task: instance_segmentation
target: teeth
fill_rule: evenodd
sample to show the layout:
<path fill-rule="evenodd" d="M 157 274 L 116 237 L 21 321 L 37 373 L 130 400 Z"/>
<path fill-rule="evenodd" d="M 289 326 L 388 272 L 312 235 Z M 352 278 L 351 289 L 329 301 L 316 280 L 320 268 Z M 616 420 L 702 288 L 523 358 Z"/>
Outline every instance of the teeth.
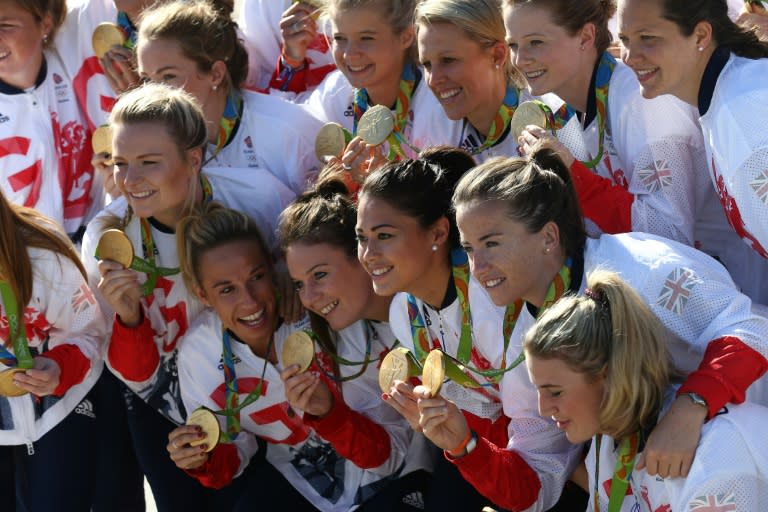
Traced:
<path fill-rule="evenodd" d="M 484 286 L 487 288 L 492 288 L 497 286 L 505 280 L 505 278 L 496 278 L 498 279 L 489 280 L 484 282 Z"/>
<path fill-rule="evenodd" d="M 457 88 L 453 88 L 455 89 L 451 89 L 444 91 L 440 92 L 439 95 L 440 99 L 443 100 L 448 99 L 457 95 L 460 93 L 461 89 Z"/>
<path fill-rule="evenodd" d="M 6 57 L 10 55 L 10 52 L 5 52 L 1 54 L 0 55 L 0 59 L 6 58 Z"/>
<path fill-rule="evenodd" d="M 527 78 L 534 79 L 544 74 L 545 70 L 537 70 L 539 71 L 529 72 L 525 73 Z"/>
<path fill-rule="evenodd" d="M 348 65 L 347 66 L 347 67 L 350 71 L 357 72 L 364 70 L 367 66 L 367 65 L 356 66 Z"/>
<path fill-rule="evenodd" d="M 135 192 L 131 193 L 131 196 L 137 198 L 143 198 L 147 197 L 153 193 L 153 191 L 145 191 L 143 192 Z"/>
<path fill-rule="evenodd" d="M 638 76 L 645 76 L 654 72 L 655 72 L 655 69 L 651 69 L 653 70 L 637 70 L 636 72 Z"/>
<path fill-rule="evenodd" d="M 326 315 L 332 311 L 339 303 L 337 299 L 320 310 L 321 315 Z"/>
<path fill-rule="evenodd" d="M 263 315 L 265 310 L 263 308 L 262 310 L 247 316 L 239 318 L 239 320 L 246 322 L 253 322 L 259 320 Z"/>
<path fill-rule="evenodd" d="M 393 267 L 391 266 L 389 267 L 375 269 L 371 271 L 372 275 L 376 276 L 380 276 L 386 273 L 392 269 Z"/>

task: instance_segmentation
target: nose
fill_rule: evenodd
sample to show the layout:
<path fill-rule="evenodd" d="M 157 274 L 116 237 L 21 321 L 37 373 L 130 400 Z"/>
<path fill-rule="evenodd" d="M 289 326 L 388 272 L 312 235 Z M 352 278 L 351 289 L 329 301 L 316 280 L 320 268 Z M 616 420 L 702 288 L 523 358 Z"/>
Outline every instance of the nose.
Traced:
<path fill-rule="evenodd" d="M 474 250 L 468 253 L 468 257 L 470 268 L 470 272 L 475 275 L 487 269 L 488 265 L 487 258 L 482 250 Z"/>
<path fill-rule="evenodd" d="M 627 41 L 622 41 L 620 46 L 621 56 L 622 61 L 626 64 L 631 67 L 638 62 L 639 58 L 639 53 L 637 48 L 633 51 Z"/>
<path fill-rule="evenodd" d="M 430 88 L 434 88 L 440 81 L 443 76 L 444 76 L 439 66 L 433 64 L 427 72 L 425 69 L 425 73 L 427 84 Z"/>
<path fill-rule="evenodd" d="M 123 182 L 122 183 L 127 186 L 141 182 L 143 178 L 143 174 L 138 170 L 136 166 L 125 164 L 124 166 L 120 167 L 115 166 L 115 179 L 117 183 Z"/>
<path fill-rule="evenodd" d="M 364 264 L 371 261 L 375 255 L 376 250 L 374 241 L 369 239 L 363 244 L 359 244 L 358 249 L 358 257 L 360 262 Z"/>

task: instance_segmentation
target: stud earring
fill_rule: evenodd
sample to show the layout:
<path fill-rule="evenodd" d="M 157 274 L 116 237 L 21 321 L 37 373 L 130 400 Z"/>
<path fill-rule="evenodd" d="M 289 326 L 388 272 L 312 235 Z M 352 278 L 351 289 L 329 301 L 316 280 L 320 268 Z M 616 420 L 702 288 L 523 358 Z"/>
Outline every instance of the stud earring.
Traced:
<path fill-rule="evenodd" d="M 704 48 L 705 47 L 698 47 L 698 51 L 701 52 L 703 52 Z"/>
<path fill-rule="evenodd" d="M 500 64 L 495 64 L 495 69 L 498 70 L 500 69 Z"/>
<path fill-rule="evenodd" d="M 433 244 L 431 247 L 432 251 L 435 252 L 438 250 L 438 246 L 437 244 Z"/>
<path fill-rule="evenodd" d="M 216 91 L 218 87 L 218 85 L 213 85 L 212 88 L 213 91 Z"/>
<path fill-rule="evenodd" d="M 551 249 L 552 248 L 548 247 L 545 249 L 545 253 L 548 254 L 550 253 Z"/>

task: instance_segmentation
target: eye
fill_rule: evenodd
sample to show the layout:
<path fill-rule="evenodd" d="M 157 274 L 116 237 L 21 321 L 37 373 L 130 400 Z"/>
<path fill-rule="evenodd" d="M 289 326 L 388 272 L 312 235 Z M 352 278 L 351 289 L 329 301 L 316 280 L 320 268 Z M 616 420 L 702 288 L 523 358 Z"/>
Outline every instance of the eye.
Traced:
<path fill-rule="evenodd" d="M 113 164 L 116 168 L 121 169 L 125 167 L 126 167 L 127 164 L 126 163 L 121 161 L 122 162 L 113 162 Z"/>
<path fill-rule="evenodd" d="M 471 253 L 473 249 L 472 248 L 470 245 L 466 244 L 467 245 L 462 245 L 462 249 L 468 254 Z"/>
<path fill-rule="evenodd" d="M 298 292 L 302 290 L 303 288 L 303 283 L 300 281 L 293 281 L 293 286 L 294 290 Z"/>
<path fill-rule="evenodd" d="M 327 272 L 322 271 L 318 271 L 313 274 L 314 279 L 317 280 L 323 279 L 326 275 L 327 277 Z"/>
<path fill-rule="evenodd" d="M 531 40 L 529 44 L 533 47 L 536 46 L 542 45 L 543 43 L 543 41 L 539 40 Z"/>
<path fill-rule="evenodd" d="M 258 272 L 253 274 L 252 274 L 250 278 L 251 281 L 259 281 L 263 279 L 265 275 L 265 273 L 263 272 Z"/>
<path fill-rule="evenodd" d="M 499 243 L 495 241 L 486 241 L 485 243 L 485 247 L 488 248 L 493 248 L 499 246 Z"/>
<path fill-rule="evenodd" d="M 377 239 L 380 240 L 387 240 L 393 237 L 393 235 L 386 233 L 380 233 L 377 235 Z"/>
<path fill-rule="evenodd" d="M 161 81 L 164 83 L 168 83 L 174 81 L 177 77 L 176 75 L 170 74 L 164 74 L 163 76 L 162 74 Z"/>
<path fill-rule="evenodd" d="M 334 35 L 334 41 L 337 42 L 342 42 L 346 40 L 346 38 L 340 35 Z"/>
<path fill-rule="evenodd" d="M 367 242 L 368 238 L 366 236 L 359 234 L 356 237 L 358 243 L 362 244 Z"/>
<path fill-rule="evenodd" d="M 219 289 L 219 295 L 227 295 L 233 292 L 234 291 L 234 287 L 230 286 L 226 286 Z"/>
<path fill-rule="evenodd" d="M 641 35 L 640 38 L 643 41 L 650 41 L 656 38 L 655 36 L 649 35 Z"/>
<path fill-rule="evenodd" d="M 431 62 L 427 61 L 425 62 L 421 62 L 421 66 L 425 69 L 423 70 L 430 71 L 431 69 Z"/>
<path fill-rule="evenodd" d="M 560 397 L 563 393 L 562 389 L 557 391 L 550 391 L 549 393 L 551 397 L 555 398 Z"/>
<path fill-rule="evenodd" d="M 518 47 L 518 44 L 516 43 L 508 43 L 508 46 L 511 51 L 517 51 Z"/>
<path fill-rule="evenodd" d="M 154 160 L 144 160 L 140 163 L 142 163 L 142 165 L 147 166 L 157 164 L 158 162 Z"/>

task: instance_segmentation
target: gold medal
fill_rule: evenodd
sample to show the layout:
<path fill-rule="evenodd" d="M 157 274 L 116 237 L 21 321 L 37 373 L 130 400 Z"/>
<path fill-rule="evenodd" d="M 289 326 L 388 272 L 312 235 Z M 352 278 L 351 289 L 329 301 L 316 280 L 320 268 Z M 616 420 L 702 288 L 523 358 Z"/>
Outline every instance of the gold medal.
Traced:
<path fill-rule="evenodd" d="M 220 426 L 218 420 L 212 411 L 204 407 L 198 407 L 188 418 L 186 424 L 200 426 L 205 436 L 203 439 L 190 442 L 190 446 L 198 446 L 204 443 L 207 444 L 206 452 L 212 451 L 219 442 L 220 432 Z"/>
<path fill-rule="evenodd" d="M 95 55 L 100 59 L 114 46 L 122 46 L 125 42 L 125 37 L 123 32 L 115 23 L 105 22 L 98 25 L 95 29 L 92 36 L 92 44 Z"/>
<path fill-rule="evenodd" d="M 381 390 L 385 393 L 390 393 L 394 380 L 407 381 L 410 377 L 419 375 L 420 369 L 418 364 L 409 350 L 403 347 L 397 347 L 387 353 L 382 362 L 379 371 L 379 383 Z"/>
<path fill-rule="evenodd" d="M 107 229 L 101 236 L 97 245 L 96 252 L 99 258 L 103 260 L 111 260 L 121 264 L 124 268 L 129 268 L 133 262 L 134 254 L 132 243 L 125 233 L 117 229 Z"/>
<path fill-rule="evenodd" d="M 377 105 L 370 108 L 363 114 L 358 122 L 357 133 L 366 143 L 375 146 L 382 144 L 389 136 L 392 132 L 394 128 L 395 122 L 394 116 L 389 108 L 382 105 Z"/>
<path fill-rule="evenodd" d="M 533 125 L 541 128 L 546 129 L 547 125 L 547 118 L 545 113 L 539 105 L 532 101 L 527 101 L 520 104 L 515 111 L 510 122 L 510 128 L 515 141 L 517 140 L 528 125 Z"/>
<path fill-rule="evenodd" d="M 19 368 L 10 368 L 0 372 L 0 396 L 9 397 L 14 397 L 23 396 L 29 392 L 20 388 L 13 382 L 13 378 L 16 373 L 23 372 L 26 370 Z"/>
<path fill-rule="evenodd" d="M 93 133 L 91 142 L 94 154 L 100 154 L 102 153 L 111 154 L 112 150 L 112 131 L 110 127 L 106 125 L 97 128 Z"/>
<path fill-rule="evenodd" d="M 299 366 L 299 373 L 306 371 L 312 363 L 315 353 L 314 341 L 310 335 L 304 331 L 297 331 L 289 335 L 284 342 L 282 350 L 282 362 L 284 369 L 294 364 Z"/>
<path fill-rule="evenodd" d="M 445 379 L 445 363 L 442 352 L 438 349 L 433 349 L 428 355 L 424 363 L 422 378 L 422 383 L 429 391 L 432 397 L 437 396 Z"/>
<path fill-rule="evenodd" d="M 317 135 L 315 143 L 315 152 L 317 157 L 321 162 L 325 162 L 325 157 L 341 157 L 346 146 L 346 142 L 343 127 L 336 123 L 331 122 L 323 125 Z"/>

